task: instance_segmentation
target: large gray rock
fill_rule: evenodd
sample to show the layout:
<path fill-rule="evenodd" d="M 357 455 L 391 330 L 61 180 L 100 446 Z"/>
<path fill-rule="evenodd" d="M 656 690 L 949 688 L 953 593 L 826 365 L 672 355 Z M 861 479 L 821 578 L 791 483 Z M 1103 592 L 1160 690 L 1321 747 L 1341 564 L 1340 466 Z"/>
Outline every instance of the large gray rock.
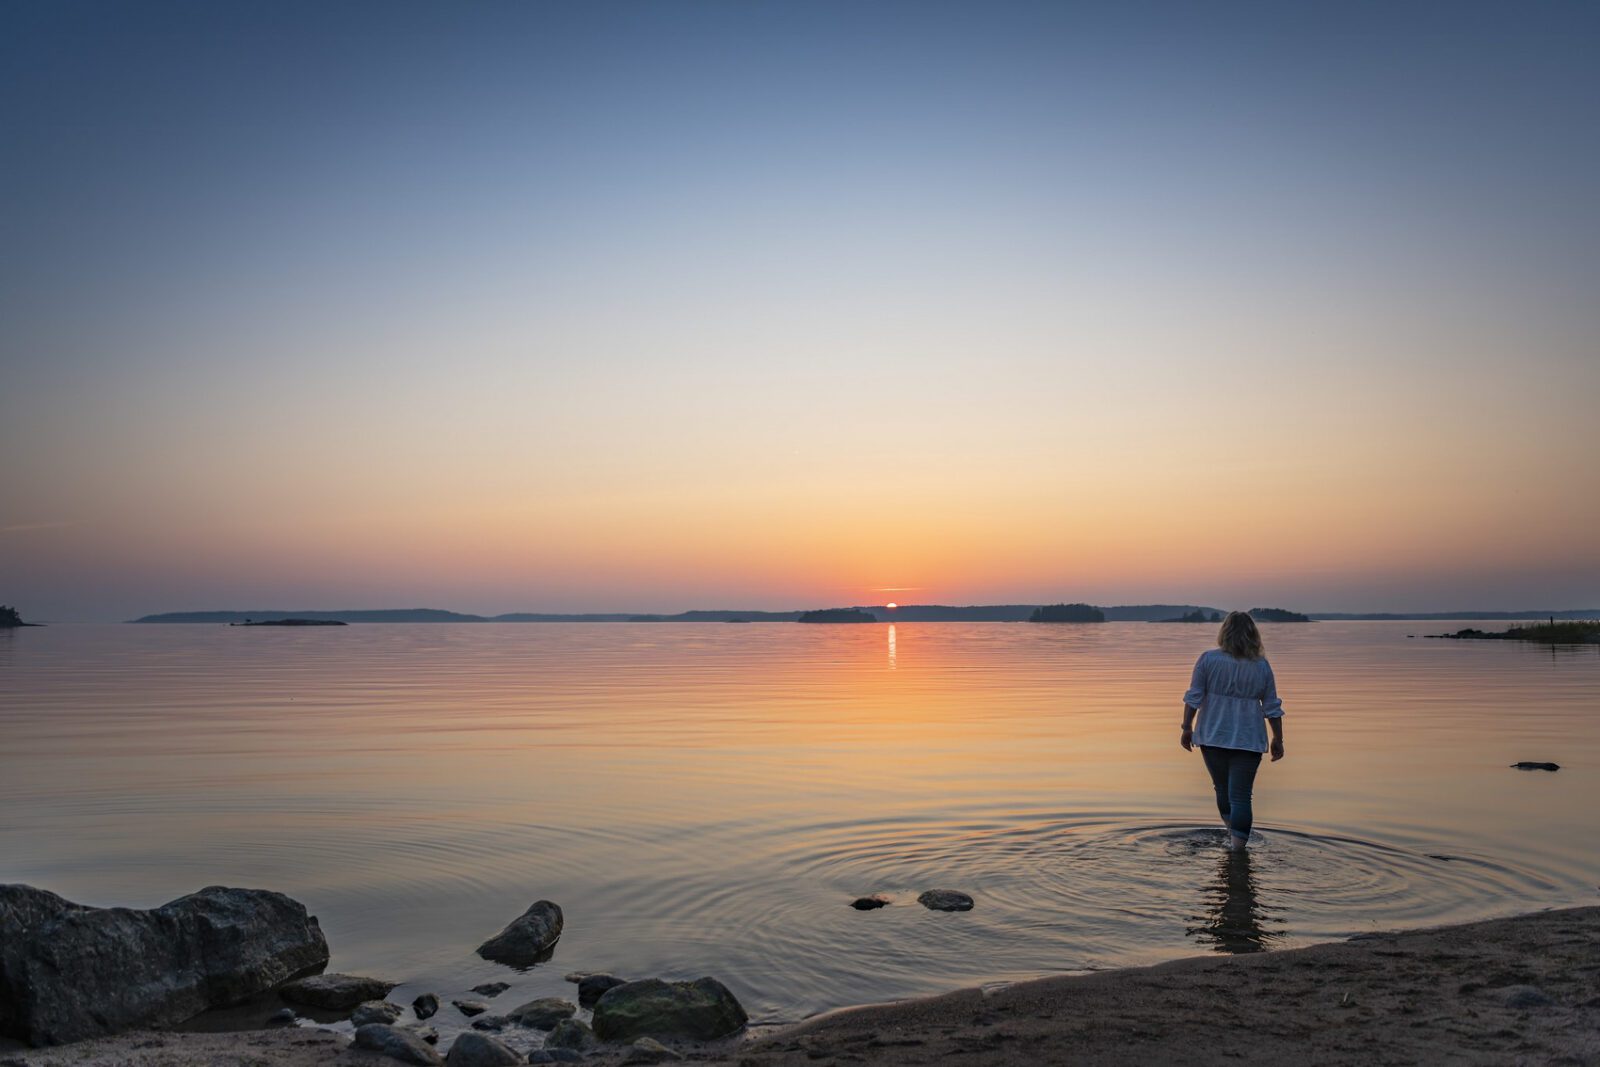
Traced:
<path fill-rule="evenodd" d="M 240 1002 L 293 976 L 326 965 L 330 954 L 323 933 L 303 905 L 278 892 L 211 886 L 153 909 L 97 908 L 75 904 L 55 894 L 22 884 L 0 886 L 0 1033 L 34 1045 L 54 1044 L 111 1034 L 130 1028 L 172 1025 L 210 1008 Z"/>
<path fill-rule="evenodd" d="M 369 977 L 337 973 L 316 975 L 291 982 L 280 988 L 279 995 L 287 1001 L 331 1011 L 351 1010 L 366 1002 L 384 998 L 397 984 Z"/>
<path fill-rule="evenodd" d="M 677 1036 L 700 1040 L 710 1040 L 732 1034 L 743 1028 L 748 1021 L 746 1013 L 734 995 L 715 978 L 704 977 L 692 982 L 668 982 L 658 979 L 629 982 L 608 990 L 595 1005 L 592 1030 L 605 1041 L 631 1041 L 641 1037 Z"/>
<path fill-rule="evenodd" d="M 499 934 L 482 944 L 477 951 L 483 958 L 517 967 L 527 967 L 549 958 L 562 932 L 564 920 L 560 906 L 546 900 L 540 900 L 530 906 L 524 914 L 513 921 Z"/>
<path fill-rule="evenodd" d="M 380 1053 L 403 1062 L 430 1067 L 444 1062 L 438 1052 L 422 1039 L 422 1035 L 383 1023 L 373 1023 L 359 1027 L 355 1032 L 354 1047 Z"/>
<path fill-rule="evenodd" d="M 505 1067 L 526 1062 L 524 1057 L 497 1039 L 478 1033 L 465 1032 L 457 1037 L 444 1062 L 451 1067 Z"/>
<path fill-rule="evenodd" d="M 541 998 L 518 1006 L 507 1013 L 509 1019 L 521 1026 L 548 1031 L 560 1022 L 573 1016 L 578 1008 L 571 1003 L 559 998 Z"/>

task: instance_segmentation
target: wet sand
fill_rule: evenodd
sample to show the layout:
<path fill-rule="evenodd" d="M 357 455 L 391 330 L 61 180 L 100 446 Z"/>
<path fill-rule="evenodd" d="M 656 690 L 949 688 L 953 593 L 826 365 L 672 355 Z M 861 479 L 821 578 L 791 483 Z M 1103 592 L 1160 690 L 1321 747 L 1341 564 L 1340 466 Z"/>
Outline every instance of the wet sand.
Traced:
<path fill-rule="evenodd" d="M 1036 980 L 985 992 L 973 988 L 938 997 L 836 1012 L 756 1039 L 699 1048 L 679 1046 L 691 1061 L 748 1067 L 785 1067 L 826 1063 L 884 1065 L 960 1064 L 1189 1065 L 1261 1063 L 1363 1067 L 1382 1064 L 1600 1064 L 1600 907 L 1581 907 L 1433 929 L 1363 936 L 1354 940 L 1267 953 L 1189 958 L 1151 967 Z M 232 1034 L 140 1033 L 52 1049 L 0 1053 L 0 1062 L 41 1067 L 205 1067 L 393 1064 L 398 1061 L 346 1048 L 347 1039 L 331 1033 L 300 1029 Z M 591 1062 L 619 1061 L 628 1051 L 620 1046 Z"/>

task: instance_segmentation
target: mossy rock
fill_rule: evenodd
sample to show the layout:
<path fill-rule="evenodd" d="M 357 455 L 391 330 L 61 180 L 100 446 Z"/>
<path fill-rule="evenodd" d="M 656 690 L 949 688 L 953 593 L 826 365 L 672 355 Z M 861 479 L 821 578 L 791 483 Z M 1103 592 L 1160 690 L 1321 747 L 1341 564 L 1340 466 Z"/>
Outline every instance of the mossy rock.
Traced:
<path fill-rule="evenodd" d="M 675 1036 L 697 1040 L 712 1040 L 736 1033 L 748 1023 L 748 1016 L 736 997 L 719 981 L 709 976 L 690 982 L 668 982 L 658 979 L 629 982 L 606 991 L 594 1007 L 593 1028 L 596 1035 L 605 1041 L 632 1041 L 641 1037 Z"/>

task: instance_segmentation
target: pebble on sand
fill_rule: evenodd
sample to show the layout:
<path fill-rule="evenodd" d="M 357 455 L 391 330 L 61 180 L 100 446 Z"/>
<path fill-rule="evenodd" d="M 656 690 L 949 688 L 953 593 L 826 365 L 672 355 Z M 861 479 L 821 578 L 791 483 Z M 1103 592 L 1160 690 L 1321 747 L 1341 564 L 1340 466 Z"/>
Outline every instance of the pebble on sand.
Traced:
<path fill-rule="evenodd" d="M 647 1037 L 641 1037 L 634 1042 L 623 1062 L 633 1064 L 655 1064 L 684 1059 L 683 1055 L 654 1039 Z"/>
<path fill-rule="evenodd" d="M 581 1020 L 573 1019 L 566 1019 L 557 1023 L 550 1031 L 545 1041 L 545 1049 L 564 1049 L 583 1051 L 594 1047 L 599 1042 L 591 1028 Z"/>
<path fill-rule="evenodd" d="M 354 1047 L 380 1053 L 403 1062 L 430 1067 L 444 1063 L 437 1051 L 423 1040 L 420 1035 L 387 1024 L 373 1023 L 358 1028 L 355 1033 Z"/>
<path fill-rule="evenodd" d="M 521 1055 L 497 1039 L 477 1033 L 468 1032 L 457 1036 L 444 1062 L 451 1067 L 507 1067 L 525 1062 Z"/>

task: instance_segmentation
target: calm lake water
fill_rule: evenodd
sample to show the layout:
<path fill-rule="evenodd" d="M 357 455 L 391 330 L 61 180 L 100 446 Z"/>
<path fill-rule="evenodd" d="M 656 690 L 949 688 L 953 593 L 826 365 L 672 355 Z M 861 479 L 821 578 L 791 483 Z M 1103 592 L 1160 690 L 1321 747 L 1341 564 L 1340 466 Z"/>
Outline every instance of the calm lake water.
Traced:
<path fill-rule="evenodd" d="M 1299 945 L 1373 929 L 1441 923 L 1596 901 L 1600 867 L 1600 650 L 1408 639 L 1458 626 L 1434 621 L 1263 626 L 1285 704 L 1288 759 L 1264 766 L 1257 783 L 1257 846 L 1244 865 L 1227 859 L 1201 760 L 1177 746 L 1182 693 L 1214 626 L 963 624 L 800 626 L 790 624 L 376 625 L 304 630 L 132 625 L 0 631 L 0 881 L 28 882 L 89 904 L 151 906 L 212 883 L 289 892 L 319 916 L 333 950 L 332 968 L 403 980 L 393 1000 L 431 989 L 447 999 L 494 977 L 515 983 L 498 1004 L 571 993 L 568 970 L 724 979 L 760 1022 L 988 982 L 1221 951 Z M 476 958 L 474 947 L 540 897 L 561 903 L 568 923 L 553 960 L 521 975 Z M 926 888 L 960 888 L 977 898 L 970 914 L 931 913 L 914 902 Z M 879 891 L 895 906 L 857 913 L 848 901 Z M 1516 760 L 1557 760 L 1556 774 L 1509 770 Z M 441 1030 L 462 1025 L 447 1007 Z"/>

